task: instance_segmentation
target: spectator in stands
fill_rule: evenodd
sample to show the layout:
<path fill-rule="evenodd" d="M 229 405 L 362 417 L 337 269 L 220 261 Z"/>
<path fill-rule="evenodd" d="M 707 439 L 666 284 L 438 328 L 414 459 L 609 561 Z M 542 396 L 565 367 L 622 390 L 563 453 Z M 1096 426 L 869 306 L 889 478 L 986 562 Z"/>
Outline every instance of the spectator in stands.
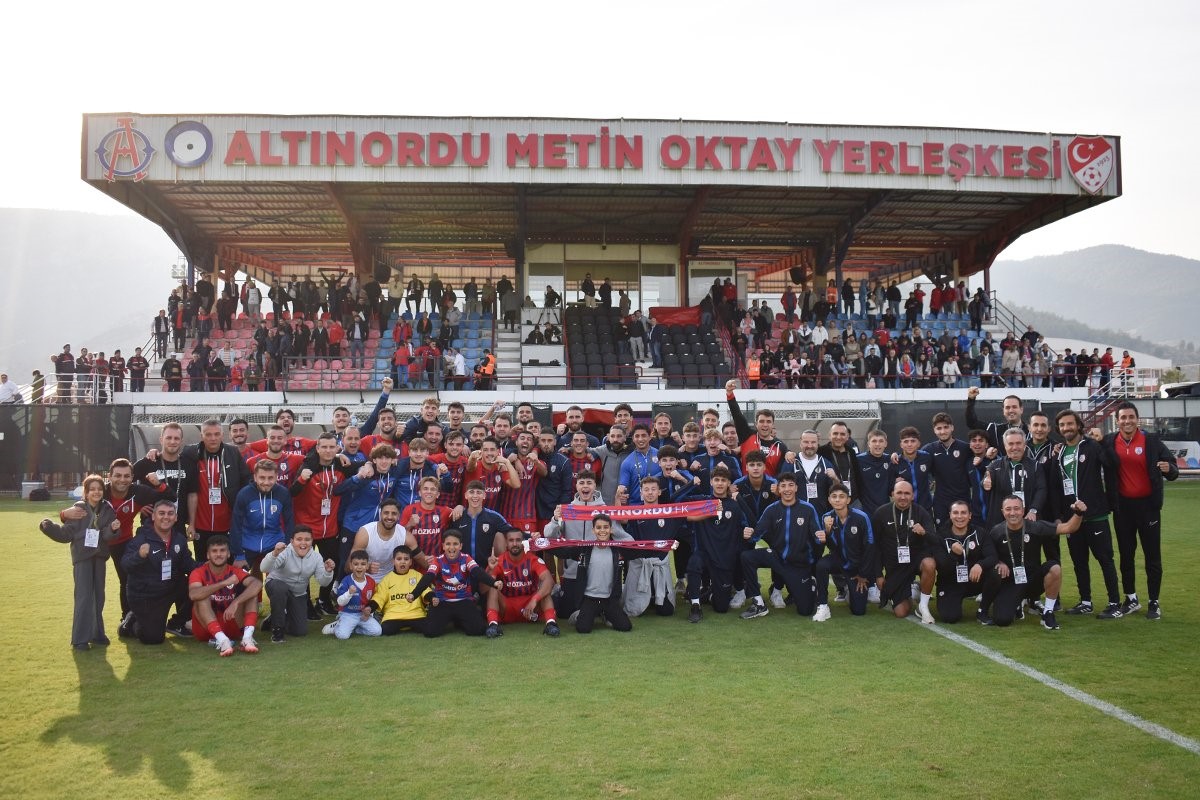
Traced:
<path fill-rule="evenodd" d="M 410 366 L 416 361 L 416 352 L 410 340 L 405 338 L 397 347 L 392 356 L 392 377 L 394 385 L 401 388 L 411 388 Z"/>
<path fill-rule="evenodd" d="M 263 391 L 272 392 L 277 391 L 276 379 L 280 376 L 278 368 L 274 359 L 266 358 L 262 370 Z"/>
<path fill-rule="evenodd" d="M 898 280 L 892 280 L 885 293 L 888 309 L 893 317 L 899 317 L 900 311 L 900 307 L 903 297 L 899 287 Z M 888 327 L 896 327 L 893 325 Z"/>
<path fill-rule="evenodd" d="M 628 326 L 629 336 L 629 340 L 632 356 L 635 362 L 642 362 L 646 360 L 646 330 L 645 325 L 642 319 L 642 312 L 639 310 L 634 312 Z"/>
<path fill-rule="evenodd" d="M 791 326 L 795 319 L 796 315 L 797 297 L 793 289 L 791 284 L 788 284 L 781 296 L 781 301 L 787 324 Z"/>
<path fill-rule="evenodd" d="M 847 316 L 854 314 L 855 300 L 856 295 L 852 280 L 847 277 L 842 284 L 840 293 L 844 312 Z"/>
<path fill-rule="evenodd" d="M 481 307 L 479 301 L 479 288 L 473 275 L 463 287 L 464 301 L 464 309 L 466 314 L 477 314 L 481 313 Z"/>
<path fill-rule="evenodd" d="M 482 391 L 490 390 L 493 386 L 496 368 L 496 358 L 489 349 L 485 348 L 483 357 L 479 363 L 475 368 L 475 388 Z"/>
<path fill-rule="evenodd" d="M 23 401 L 18 385 L 14 382 L 10 380 L 8 374 L 0 374 L 0 404 L 21 404 Z"/>
<path fill-rule="evenodd" d="M 482 305 L 483 313 L 491 315 L 495 313 L 496 309 L 496 289 L 489 278 L 485 283 L 482 289 Z"/>
<path fill-rule="evenodd" d="M 631 300 L 628 294 L 623 288 L 617 291 L 619 296 L 618 303 L 618 310 L 621 317 L 626 317 L 629 315 L 631 307 Z"/>
<path fill-rule="evenodd" d="M 663 368 L 662 357 L 662 346 L 663 340 L 666 335 L 666 327 L 659 324 L 655 318 L 650 318 L 649 323 L 650 328 L 648 334 L 652 367 L 657 368 Z M 743 355 L 742 359 L 744 360 L 744 350 L 746 345 L 743 345 Z"/>
<path fill-rule="evenodd" d="M 519 314 L 521 306 L 521 299 L 518 293 L 511 290 L 500 295 L 500 305 L 507 332 L 515 331 L 519 323 Z M 507 278 L 502 278 L 502 282 L 507 281 Z"/>
<path fill-rule="evenodd" d="M 562 331 L 557 324 L 549 323 L 545 330 L 546 344 L 559 345 L 563 344 Z"/>
<path fill-rule="evenodd" d="M 410 316 L 421 311 L 421 301 L 425 291 L 425 287 L 423 281 L 414 274 L 408 282 L 406 300 L 406 310 Z"/>
<path fill-rule="evenodd" d="M 152 320 L 152 333 L 155 339 L 156 357 L 161 359 L 166 357 L 168 338 L 171 328 L 171 322 L 165 309 L 160 309 L 158 316 Z"/>
<path fill-rule="evenodd" d="M 460 325 L 462 316 L 462 312 L 458 310 L 456 306 L 450 304 L 445 310 L 442 325 L 447 328 L 449 341 L 457 340 L 460 336 Z"/>
<path fill-rule="evenodd" d="M 360 369 L 365 366 L 365 346 L 370 334 L 366 303 L 360 303 L 351 319 L 351 323 L 346 332 L 346 337 L 349 344 L 349 355 L 352 368 Z"/>
<path fill-rule="evenodd" d="M 444 285 L 436 272 L 433 272 L 427 287 L 428 302 L 431 315 L 436 312 L 440 314 L 442 306 L 442 300 L 444 292 Z"/>
<path fill-rule="evenodd" d="M 219 355 L 215 355 L 207 367 L 208 391 L 221 392 L 225 391 L 226 386 L 226 382 L 229 377 L 229 370 Z"/>
<path fill-rule="evenodd" d="M 294 323 L 292 342 L 292 355 L 296 364 L 303 366 L 307 366 L 308 358 L 308 349 L 311 338 L 311 330 L 302 318 L 297 318 Z"/>
<path fill-rule="evenodd" d="M 335 318 L 330 321 L 327 329 L 328 337 L 328 349 L 330 358 L 338 358 L 341 354 L 341 346 L 345 336 L 345 330 L 338 320 Z"/>
<path fill-rule="evenodd" d="M 599 304 L 601 308 L 612 308 L 612 293 L 613 289 L 610 278 L 606 276 L 598 290 Z"/>
<path fill-rule="evenodd" d="M 941 367 L 941 380 L 943 385 L 947 388 L 957 388 L 960 379 L 962 375 L 958 362 L 958 357 L 955 353 L 950 353 Z"/>
<path fill-rule="evenodd" d="M 260 320 L 260 316 L 262 296 L 256 282 L 252 279 L 248 277 L 247 284 L 245 306 L 247 315 L 251 321 L 256 321 Z"/>
<path fill-rule="evenodd" d="M 629 357 L 631 353 L 631 348 L 630 341 L 631 337 L 630 326 L 624 317 L 617 317 L 612 326 L 612 338 L 617 346 L 618 354 L 624 357 Z"/>

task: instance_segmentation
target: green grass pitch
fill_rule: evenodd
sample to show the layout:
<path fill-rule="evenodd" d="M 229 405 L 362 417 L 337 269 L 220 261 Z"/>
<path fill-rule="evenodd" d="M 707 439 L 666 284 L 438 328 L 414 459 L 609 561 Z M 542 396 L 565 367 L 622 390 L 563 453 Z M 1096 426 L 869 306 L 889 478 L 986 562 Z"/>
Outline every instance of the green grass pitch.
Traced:
<path fill-rule="evenodd" d="M 0 783 L 4 797 L 191 798 L 309 797 L 670 798 L 1168 798 L 1200 795 L 1200 757 L 1118 721 L 916 625 L 872 608 L 862 620 L 835 604 L 833 620 L 819 625 L 784 610 L 750 622 L 709 612 L 698 626 L 675 618 L 639 617 L 629 635 L 602 628 L 586 637 L 567 626 L 558 641 L 538 635 L 539 626 L 510 626 L 496 642 L 454 634 L 431 642 L 415 636 L 337 642 L 318 633 L 274 647 L 261 636 L 262 654 L 221 659 L 207 646 L 175 639 L 156 649 L 114 639 L 118 613 L 115 576 L 109 571 L 106 622 L 114 645 L 75 655 L 69 647 L 71 585 L 68 550 L 36 532 L 36 522 L 64 504 L 0 502 Z M 1200 740 L 1200 683 L 1197 679 L 1200 569 L 1200 482 L 1169 486 L 1164 519 L 1163 620 L 1059 617 L 1063 629 L 1047 633 L 1031 618 L 1007 630 L 962 623 L 950 629 L 1183 736 Z M 1068 562 L 1062 599 L 1067 607 L 1078 599 Z M 1145 603 L 1145 582 L 1139 558 L 1139 590 Z M 1093 569 L 1094 588 L 1102 599 L 1100 575 Z"/>

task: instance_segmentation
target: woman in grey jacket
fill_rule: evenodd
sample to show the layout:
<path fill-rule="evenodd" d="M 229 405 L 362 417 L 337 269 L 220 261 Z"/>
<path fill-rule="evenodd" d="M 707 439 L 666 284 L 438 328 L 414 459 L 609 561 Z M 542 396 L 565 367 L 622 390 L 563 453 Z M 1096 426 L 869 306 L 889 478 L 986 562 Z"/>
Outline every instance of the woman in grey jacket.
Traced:
<path fill-rule="evenodd" d="M 74 650 L 87 651 L 91 643 L 107 646 L 110 642 L 104 631 L 102 616 L 105 598 L 106 561 L 109 554 L 108 542 L 118 536 L 119 526 L 115 510 L 104 498 L 104 481 L 97 475 L 89 475 L 83 482 L 83 500 L 75 503 L 74 507 L 84 512 L 82 518 L 59 525 L 47 518 L 41 522 L 40 529 L 46 536 L 57 542 L 69 544 L 74 572 L 74 608 L 71 641 Z"/>

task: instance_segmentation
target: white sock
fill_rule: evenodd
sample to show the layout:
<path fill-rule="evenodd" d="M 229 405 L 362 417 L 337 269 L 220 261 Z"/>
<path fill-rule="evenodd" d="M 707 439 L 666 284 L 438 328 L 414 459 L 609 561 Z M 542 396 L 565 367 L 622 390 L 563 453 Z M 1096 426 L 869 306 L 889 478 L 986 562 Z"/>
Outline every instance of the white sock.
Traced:
<path fill-rule="evenodd" d="M 699 599 L 695 599 L 691 601 L 691 605 L 695 607 L 699 607 L 700 603 Z"/>
<path fill-rule="evenodd" d="M 927 611 L 929 602 L 931 598 L 931 594 L 922 593 L 920 593 L 919 606 L 922 610 Z"/>
<path fill-rule="evenodd" d="M 243 634 L 243 640 L 247 640 L 252 639 L 255 627 L 253 626 L 245 626 Z"/>
<path fill-rule="evenodd" d="M 1044 608 L 1045 612 L 1052 612 L 1056 604 L 1056 598 L 1047 597 L 1044 604 Z"/>
<path fill-rule="evenodd" d="M 1137 595 L 1135 594 L 1127 594 L 1127 600 L 1133 602 L 1137 602 Z"/>
<path fill-rule="evenodd" d="M 218 645 L 223 646 L 230 644 L 230 640 L 224 632 L 218 632 L 215 637 Z"/>

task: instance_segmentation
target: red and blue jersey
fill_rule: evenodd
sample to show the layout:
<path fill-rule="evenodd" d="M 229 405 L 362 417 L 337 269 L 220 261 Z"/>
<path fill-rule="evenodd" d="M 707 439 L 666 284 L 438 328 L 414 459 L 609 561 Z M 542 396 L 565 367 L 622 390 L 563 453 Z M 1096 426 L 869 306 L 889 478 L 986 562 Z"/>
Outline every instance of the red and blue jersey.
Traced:
<path fill-rule="evenodd" d="M 256 464 L 262 461 L 272 461 L 277 467 L 277 482 L 286 488 L 290 486 L 303 467 L 304 457 L 298 454 L 283 452 L 278 459 L 272 457 L 267 453 L 255 453 L 246 458 L 247 465 L 252 474 Z"/>
<path fill-rule="evenodd" d="M 490 572 L 494 577 L 503 581 L 502 594 L 506 597 L 529 597 L 536 593 L 539 585 L 540 577 L 548 572 L 545 562 L 534 553 L 525 552 L 518 558 L 513 558 L 506 550 L 499 558 L 499 564 Z"/>
<path fill-rule="evenodd" d="M 374 595 L 376 582 L 369 574 L 364 577 L 365 585 L 359 590 L 355 592 L 346 605 L 340 607 L 341 612 L 360 613 L 369 604 Z M 345 594 L 352 586 L 356 586 L 353 575 L 349 574 L 342 579 L 337 591 L 338 596 Z"/>
<path fill-rule="evenodd" d="M 438 464 L 446 464 L 451 484 L 449 489 L 445 489 L 445 481 L 443 476 L 442 489 L 436 501 L 437 505 L 452 507 L 463 504 L 463 488 L 465 484 L 466 467 L 468 459 L 466 455 L 462 455 L 453 463 L 445 453 L 429 455 L 429 461 Z"/>
<path fill-rule="evenodd" d="M 480 567 L 471 556 L 461 554 L 452 561 L 443 554 L 432 559 L 426 573 L 434 578 L 433 587 L 435 597 L 440 601 L 448 602 L 472 599 L 472 583 L 471 574 Z"/>
<path fill-rule="evenodd" d="M 467 472 L 464 480 L 468 483 L 474 480 L 479 480 L 484 484 L 485 492 L 484 507 L 493 510 L 497 510 L 501 494 L 501 490 L 504 485 L 506 473 L 497 462 L 490 470 L 481 459 L 475 467 Z"/>
<path fill-rule="evenodd" d="M 212 569 L 207 562 L 191 571 L 188 580 L 189 585 L 198 584 L 205 587 L 227 580 L 231 573 L 237 577 L 238 582 L 228 587 L 223 587 L 210 596 L 211 604 L 215 617 L 218 621 L 222 620 L 224 612 L 233 604 L 248 574 L 244 571 L 236 567 L 230 566 L 218 575 Z M 193 630 L 200 630 L 204 627 L 197 615 L 196 608 L 194 605 L 192 616 Z"/>
<path fill-rule="evenodd" d="M 536 457 L 531 465 L 527 460 L 519 458 L 514 466 L 520 480 L 520 486 L 515 489 L 505 485 L 501 491 L 497 510 L 508 520 L 536 520 L 538 516 L 536 508 L 536 495 L 540 477 L 536 470 L 538 462 Z"/>
<path fill-rule="evenodd" d="M 413 535 L 422 553 L 432 558 L 442 552 L 442 532 L 450 525 L 452 508 L 436 505 L 431 509 L 425 509 L 419 502 L 404 507 L 400 515 L 400 521 L 406 532 Z"/>

